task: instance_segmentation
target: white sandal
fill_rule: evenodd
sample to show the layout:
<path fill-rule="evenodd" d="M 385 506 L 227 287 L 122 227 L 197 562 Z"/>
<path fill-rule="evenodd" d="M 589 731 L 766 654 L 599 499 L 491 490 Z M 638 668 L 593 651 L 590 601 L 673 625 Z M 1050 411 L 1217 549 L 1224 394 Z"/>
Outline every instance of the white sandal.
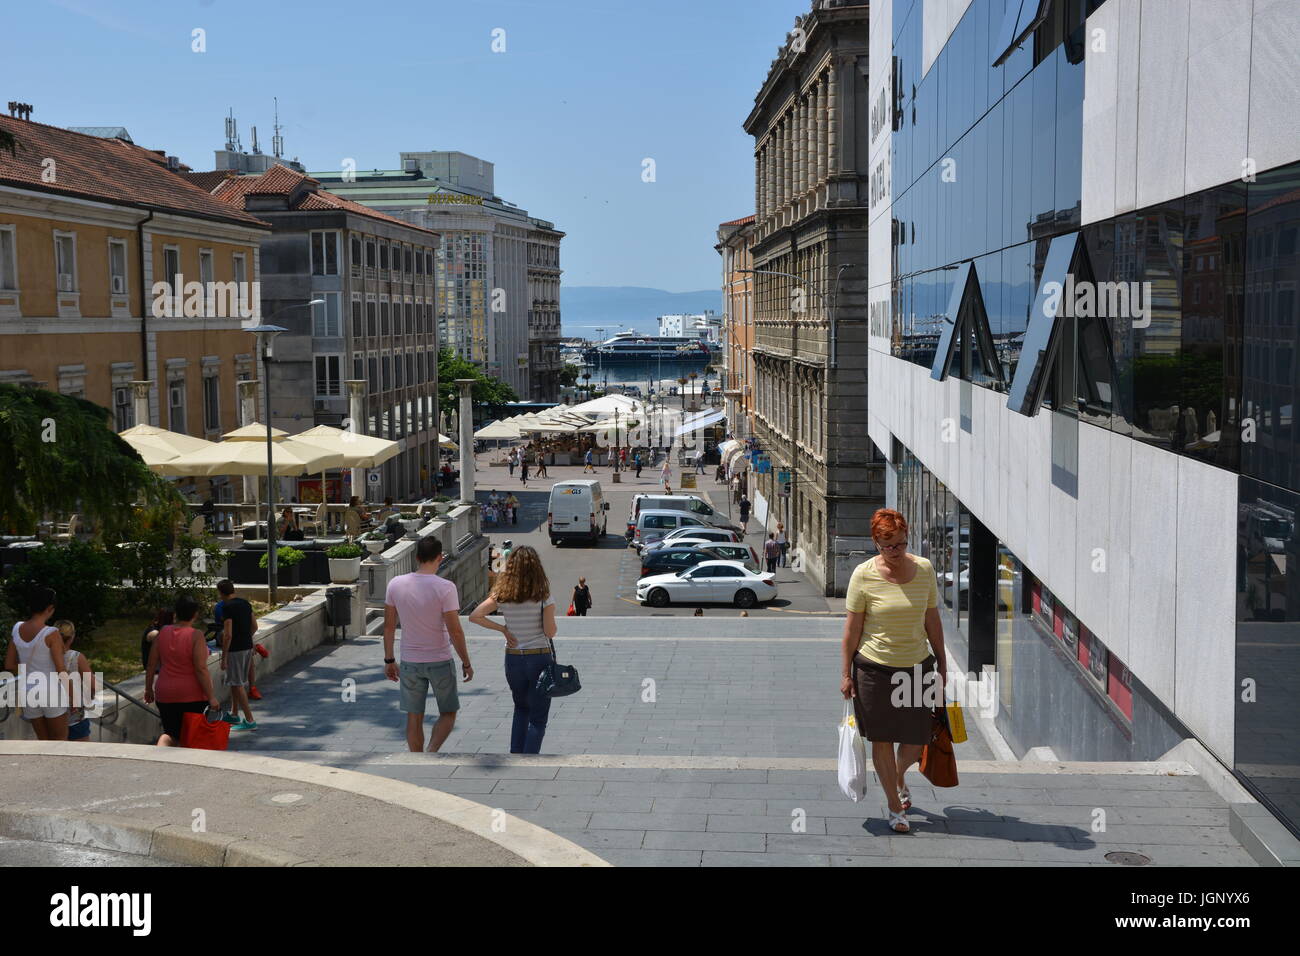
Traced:
<path fill-rule="evenodd" d="M 898 794 L 901 802 L 902 802 L 904 811 L 911 809 L 912 805 L 910 790 L 905 786 L 904 786 L 898 790 Z"/>
<path fill-rule="evenodd" d="M 910 825 L 904 816 L 903 810 L 898 812 L 888 811 L 889 815 L 888 824 L 892 832 L 899 834 L 903 834 L 910 833 Z M 901 824 L 902 829 L 898 829 Z"/>

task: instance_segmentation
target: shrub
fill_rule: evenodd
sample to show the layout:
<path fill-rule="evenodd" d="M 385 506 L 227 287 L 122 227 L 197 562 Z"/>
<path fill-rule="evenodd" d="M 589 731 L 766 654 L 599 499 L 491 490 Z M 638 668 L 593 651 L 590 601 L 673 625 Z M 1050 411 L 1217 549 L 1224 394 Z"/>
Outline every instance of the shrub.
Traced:
<path fill-rule="evenodd" d="M 62 545 L 47 545 L 29 550 L 27 562 L 14 567 L 3 583 L 6 602 L 19 614 L 24 614 L 29 594 L 34 587 L 43 586 L 53 588 L 56 593 L 56 617 L 72 620 L 80 634 L 90 635 L 112 612 L 116 585 L 120 583 L 120 571 L 116 563 L 116 556 L 84 542 L 73 541 Z"/>
<path fill-rule="evenodd" d="M 295 566 L 305 559 L 305 555 L 303 551 L 290 547 L 277 547 L 277 567 L 287 568 Z M 269 553 L 264 553 L 259 560 L 259 567 L 265 570 L 268 566 Z"/>
<path fill-rule="evenodd" d="M 361 556 L 363 549 L 356 544 L 346 543 L 330 547 L 326 552 L 327 558 L 334 559 L 346 559 L 355 558 Z"/>
<path fill-rule="evenodd" d="M 415 512 L 402 512 L 397 516 L 402 520 L 418 520 L 421 516 Z"/>

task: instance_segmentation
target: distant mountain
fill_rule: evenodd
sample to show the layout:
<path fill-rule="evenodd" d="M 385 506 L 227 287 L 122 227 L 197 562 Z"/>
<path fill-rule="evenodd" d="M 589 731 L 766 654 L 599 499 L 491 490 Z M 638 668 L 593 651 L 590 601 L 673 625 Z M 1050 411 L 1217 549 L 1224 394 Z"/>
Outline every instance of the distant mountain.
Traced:
<path fill-rule="evenodd" d="M 720 289 L 675 293 L 653 288 L 635 287 L 561 286 L 561 304 L 562 332 L 564 336 L 597 337 L 596 327 L 606 327 L 606 337 L 614 334 L 620 324 L 647 334 L 657 329 L 656 318 L 662 314 L 699 313 L 709 310 L 720 314 L 722 310 L 722 294 Z"/>

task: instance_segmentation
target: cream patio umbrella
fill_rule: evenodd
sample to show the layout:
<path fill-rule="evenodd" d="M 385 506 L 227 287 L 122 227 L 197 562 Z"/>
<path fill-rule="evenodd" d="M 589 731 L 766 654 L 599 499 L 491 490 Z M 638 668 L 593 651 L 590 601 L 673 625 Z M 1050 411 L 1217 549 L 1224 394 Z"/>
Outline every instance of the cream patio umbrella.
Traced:
<path fill-rule="evenodd" d="M 474 437 L 478 439 L 493 440 L 508 440 L 519 439 L 521 436 L 519 428 L 506 422 L 500 421 L 494 421 L 475 432 Z"/>
<path fill-rule="evenodd" d="M 252 423 L 223 436 L 225 440 L 174 458 L 160 466 L 169 474 L 196 476 L 239 475 L 261 476 L 268 472 L 268 456 L 264 425 Z M 275 476 L 288 477 L 317 472 L 330 467 L 338 467 L 343 457 L 319 446 L 290 439 L 284 431 L 272 429 L 271 470 Z M 260 494 L 254 498 L 260 510 Z"/>
<path fill-rule="evenodd" d="M 137 450 L 146 447 L 171 453 L 172 457 L 211 446 L 215 443 L 203 439 L 146 424 L 139 424 L 117 434 Z"/>
<path fill-rule="evenodd" d="M 319 425 L 292 436 L 294 441 L 313 445 L 342 456 L 343 460 L 337 467 L 356 468 L 376 468 L 401 452 L 401 445 L 397 442 L 373 436 L 360 434 L 326 425 Z M 325 475 L 322 469 L 321 474 L 322 502 L 327 502 Z"/>

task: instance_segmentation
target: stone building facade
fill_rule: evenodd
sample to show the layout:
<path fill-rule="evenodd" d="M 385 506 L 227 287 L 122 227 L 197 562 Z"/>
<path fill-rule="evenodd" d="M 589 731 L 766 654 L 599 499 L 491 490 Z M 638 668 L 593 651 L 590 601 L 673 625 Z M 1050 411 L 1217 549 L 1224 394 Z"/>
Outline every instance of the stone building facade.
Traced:
<path fill-rule="evenodd" d="M 751 250 L 754 271 L 754 444 L 772 465 L 751 469 L 751 493 L 757 517 L 771 527 L 782 520 L 804 571 L 829 594 L 843 594 L 849 574 L 870 546 L 869 523 L 872 512 L 884 504 L 884 461 L 867 437 L 867 218 L 869 195 L 868 152 L 868 4 L 822 0 L 796 22 L 772 65 L 743 128 L 755 139 L 756 213 Z"/>

